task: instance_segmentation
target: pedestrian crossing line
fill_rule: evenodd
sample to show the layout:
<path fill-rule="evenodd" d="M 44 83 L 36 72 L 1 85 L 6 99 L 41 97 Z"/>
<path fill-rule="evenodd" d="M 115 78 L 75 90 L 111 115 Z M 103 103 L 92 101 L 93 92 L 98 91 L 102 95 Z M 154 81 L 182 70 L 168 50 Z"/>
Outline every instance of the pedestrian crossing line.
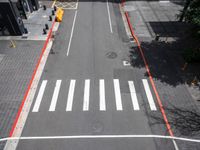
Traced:
<path fill-rule="evenodd" d="M 128 81 L 130 92 L 132 102 L 133 106 L 134 111 L 135 110 L 139 110 L 140 109 L 139 106 L 137 97 L 135 88 L 134 83 L 133 81 Z"/>
<path fill-rule="evenodd" d="M 106 111 L 105 96 L 105 83 L 103 79 L 100 79 L 99 82 L 99 93 L 100 103 L 99 107 L 100 111 Z"/>
<path fill-rule="evenodd" d="M 123 110 L 122 105 L 121 94 L 120 90 L 120 86 L 119 79 L 115 79 L 113 80 L 114 84 L 114 90 L 115 94 L 116 106 L 117 111 L 122 111 Z"/>
<path fill-rule="evenodd" d="M 47 83 L 47 80 L 44 80 L 41 85 L 39 91 L 38 95 L 35 102 L 32 112 L 38 112 L 39 110 L 39 109 L 43 96 Z"/>
<path fill-rule="evenodd" d="M 83 107 L 83 111 L 88 111 L 89 109 L 89 102 L 90 88 L 90 80 L 88 79 L 86 80 L 85 81 L 84 94 Z"/>
<path fill-rule="evenodd" d="M 112 94 L 112 93 L 108 93 L 105 89 L 107 84 L 105 84 L 105 80 L 103 79 L 99 79 L 98 91 L 99 93 L 98 101 L 99 105 L 97 109 L 99 109 L 99 111 L 106 111 L 107 109 L 106 104 L 111 102 L 107 102 L 106 95 L 107 94 Z M 82 103 L 82 111 L 89 111 L 91 93 L 90 88 L 93 85 L 90 85 L 91 81 L 90 79 L 86 79 L 81 87 L 83 87 L 82 89 L 84 93 L 83 94 L 83 100 L 78 104 Z M 113 96 L 115 97 L 115 101 L 114 102 L 116 106 L 115 106 L 117 111 L 123 111 L 122 99 L 120 87 L 120 83 L 119 79 L 113 79 L 113 83 L 111 82 L 112 85 L 114 89 L 113 91 Z M 68 93 L 66 101 L 66 111 L 72 111 L 73 107 L 75 93 L 77 85 L 77 83 L 75 79 L 71 79 L 69 83 L 68 82 L 69 86 Z M 38 112 L 42 104 L 42 102 L 43 98 L 46 93 L 45 91 L 47 86 L 48 86 L 48 80 L 43 80 L 38 91 L 38 94 L 36 98 L 35 103 L 33 107 L 32 112 Z M 130 95 L 130 99 L 132 103 L 132 108 L 135 112 L 140 110 L 140 106 L 138 100 L 138 95 L 137 95 L 135 86 L 134 81 L 129 80 L 131 81 L 127 81 L 127 82 L 129 89 Z M 153 96 L 151 92 L 150 86 L 147 79 L 142 79 L 143 89 L 147 98 L 147 102 L 151 111 L 157 111 L 157 110 Z M 49 111 L 55 111 L 61 87 L 62 80 L 57 80 L 55 84 L 53 93 L 51 101 L 49 108 Z"/>
<path fill-rule="evenodd" d="M 73 100 L 75 87 L 76 81 L 77 80 L 71 80 L 70 83 L 68 94 L 68 98 L 66 107 L 66 111 L 72 111 Z"/>
<path fill-rule="evenodd" d="M 148 100 L 149 106 L 150 104 L 150 109 L 154 111 L 158 110 L 157 109 L 155 105 L 153 97 L 151 93 L 149 85 L 147 79 L 142 79 L 142 80 L 146 94 Z"/>
<path fill-rule="evenodd" d="M 53 95 L 49 109 L 49 111 L 55 111 L 56 106 L 59 93 L 62 80 L 61 82 L 61 80 L 57 80 L 56 82 L 56 86 L 55 86 Z"/>

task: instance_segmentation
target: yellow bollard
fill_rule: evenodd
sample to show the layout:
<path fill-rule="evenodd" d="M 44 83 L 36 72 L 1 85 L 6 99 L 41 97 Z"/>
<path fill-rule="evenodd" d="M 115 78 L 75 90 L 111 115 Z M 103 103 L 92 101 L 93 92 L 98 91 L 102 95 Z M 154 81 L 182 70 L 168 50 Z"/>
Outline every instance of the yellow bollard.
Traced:
<path fill-rule="evenodd" d="M 57 22 L 61 22 L 63 17 L 64 11 L 60 8 L 58 8 L 56 15 L 56 20 Z"/>

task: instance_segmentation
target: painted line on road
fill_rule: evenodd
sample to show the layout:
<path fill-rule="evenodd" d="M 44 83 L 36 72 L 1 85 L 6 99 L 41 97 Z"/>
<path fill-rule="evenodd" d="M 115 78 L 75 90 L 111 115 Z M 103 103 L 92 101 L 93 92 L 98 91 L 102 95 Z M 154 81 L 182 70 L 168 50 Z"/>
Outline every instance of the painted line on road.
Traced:
<path fill-rule="evenodd" d="M 67 51 L 67 57 L 69 55 L 69 51 L 71 46 L 71 43 L 73 36 L 74 29 L 77 16 L 77 11 L 75 11 L 75 13 L 72 27 L 71 32 L 70 38 Z"/>
<path fill-rule="evenodd" d="M 135 110 L 139 110 L 140 109 L 139 106 L 137 97 L 135 88 L 134 83 L 133 81 L 128 81 L 130 92 L 131 97 L 133 106 L 134 111 Z"/>
<path fill-rule="evenodd" d="M 110 28 L 110 32 L 113 33 L 112 24 L 110 13 L 109 3 L 108 0 L 107 1 L 107 9 L 109 22 Z"/>
<path fill-rule="evenodd" d="M 99 89 L 100 103 L 100 111 L 106 111 L 105 95 L 105 84 L 104 79 L 100 79 L 99 82 Z"/>
<path fill-rule="evenodd" d="M 39 110 L 40 105 L 42 100 L 45 89 L 46 88 L 47 80 L 44 80 L 41 85 L 40 90 L 39 88 L 39 92 L 34 105 L 32 112 L 38 112 Z"/>
<path fill-rule="evenodd" d="M 16 140 L 39 140 L 57 139 L 94 139 L 111 138 L 115 139 L 118 138 L 154 138 L 165 139 L 169 139 L 183 141 L 189 142 L 200 143 L 200 139 L 193 139 L 181 137 L 170 136 L 156 135 L 76 135 L 78 136 L 75 135 L 71 136 L 41 136 L 25 137 L 12 137 L 4 138 L 0 139 L 0 142 Z"/>
<path fill-rule="evenodd" d="M 159 3 L 169 3 L 171 1 L 167 0 L 160 0 Z"/>
<path fill-rule="evenodd" d="M 51 8 L 53 8 L 54 7 L 57 0 L 54 0 L 52 5 Z"/>
<path fill-rule="evenodd" d="M 150 106 L 150 109 L 154 111 L 158 110 L 157 109 L 155 105 L 153 97 L 151 93 L 149 85 L 147 79 L 142 79 L 142 80 L 146 94 L 148 102 Z"/>
<path fill-rule="evenodd" d="M 178 146 L 175 140 L 176 139 L 172 139 L 172 140 L 175 150 L 179 150 Z"/>
<path fill-rule="evenodd" d="M 89 109 L 89 103 L 90 89 L 90 80 L 88 79 L 86 80 L 85 81 L 84 93 L 83 106 L 83 111 L 88 111 Z"/>
<path fill-rule="evenodd" d="M 59 93 L 62 80 L 57 80 L 56 83 L 56 87 L 55 85 L 54 91 L 51 102 L 49 109 L 49 111 L 55 111 L 56 106 Z"/>
<path fill-rule="evenodd" d="M 118 111 L 122 111 L 123 110 L 122 106 L 121 93 L 120 88 L 119 79 L 115 79 L 113 80 L 114 82 L 114 86 L 115 96 L 116 104 L 116 108 Z"/>
<path fill-rule="evenodd" d="M 66 111 L 72 111 L 72 106 L 73 102 L 74 92 L 75 88 L 76 80 L 71 80 L 70 83 L 68 95 L 67 106 L 66 107 Z"/>
<path fill-rule="evenodd" d="M 76 7 L 75 9 L 78 9 L 79 1 L 80 0 L 77 0 Z"/>

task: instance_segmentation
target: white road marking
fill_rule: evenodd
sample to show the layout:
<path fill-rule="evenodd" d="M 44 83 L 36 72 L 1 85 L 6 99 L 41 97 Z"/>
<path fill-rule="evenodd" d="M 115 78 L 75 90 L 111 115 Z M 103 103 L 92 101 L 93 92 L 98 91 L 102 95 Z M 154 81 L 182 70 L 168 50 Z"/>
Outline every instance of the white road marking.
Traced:
<path fill-rule="evenodd" d="M 181 137 L 168 136 L 158 135 L 74 135 L 72 136 L 41 136 L 25 137 L 9 137 L 0 139 L 0 142 L 6 141 L 19 140 L 31 140 L 48 139 L 96 139 L 100 138 L 98 139 L 105 138 L 151 138 L 168 139 L 177 140 L 190 142 L 199 143 L 200 143 L 200 139 L 193 139 Z"/>
<path fill-rule="evenodd" d="M 50 106 L 49 111 L 55 111 L 57 101 L 60 89 L 61 83 L 62 81 L 61 80 L 57 80 L 56 85 L 54 89 L 54 91 Z"/>
<path fill-rule="evenodd" d="M 90 88 L 90 80 L 88 79 L 86 80 L 85 81 L 84 94 L 83 107 L 83 111 L 88 111 L 89 109 L 89 102 Z"/>
<path fill-rule="evenodd" d="M 175 150 L 179 150 L 178 146 L 175 140 L 173 139 L 172 138 L 173 145 L 174 143 Z"/>
<path fill-rule="evenodd" d="M 71 111 L 72 109 L 73 100 L 75 87 L 76 80 L 72 80 L 71 79 L 70 84 L 68 95 L 68 99 L 67 102 L 66 111 Z"/>
<path fill-rule="evenodd" d="M 159 3 L 169 3 L 171 1 L 167 0 L 159 0 Z"/>
<path fill-rule="evenodd" d="M 107 9 L 109 22 L 110 28 L 110 32 L 113 33 L 112 24 L 110 14 L 110 12 L 108 0 L 107 1 Z"/>
<path fill-rule="evenodd" d="M 99 82 L 99 89 L 100 103 L 100 111 L 106 111 L 105 97 L 105 84 L 104 79 L 100 79 Z"/>
<path fill-rule="evenodd" d="M 52 9 L 54 7 L 57 0 L 54 0 L 54 1 L 51 7 Z"/>
<path fill-rule="evenodd" d="M 129 61 L 123 61 L 123 65 L 126 66 L 130 66 L 131 65 Z"/>
<path fill-rule="evenodd" d="M 114 79 L 114 89 L 115 93 L 116 105 L 116 109 L 119 111 L 123 110 L 122 105 L 121 94 L 119 82 L 119 79 Z"/>
<path fill-rule="evenodd" d="M 155 105 L 153 97 L 151 93 L 149 85 L 147 79 L 142 79 L 142 80 L 146 94 L 150 107 L 151 110 L 156 111 L 157 109 Z"/>
<path fill-rule="evenodd" d="M 78 0 L 75 2 L 76 1 L 72 1 L 68 0 L 70 1 L 60 2 L 58 0 L 55 4 L 56 7 L 66 10 L 74 10 L 78 8 L 78 6 L 79 0 Z"/>
<path fill-rule="evenodd" d="M 75 13 L 72 27 L 70 38 L 67 51 L 67 57 L 69 55 L 69 51 L 71 46 L 72 37 L 73 37 L 74 28 L 76 20 L 77 15 L 77 11 L 75 11 Z"/>
<path fill-rule="evenodd" d="M 39 91 L 38 95 L 35 102 L 32 112 L 38 112 L 39 110 L 40 105 L 42 100 L 45 89 L 46 88 L 47 80 L 44 80 L 41 85 Z"/>
<path fill-rule="evenodd" d="M 76 6 L 76 10 L 77 8 L 78 10 L 79 0 L 77 0 Z"/>
<path fill-rule="evenodd" d="M 118 111 L 122 111 L 123 109 L 121 94 L 120 85 L 119 79 L 113 79 L 116 105 L 116 110 Z M 99 79 L 99 110 L 102 111 L 106 111 L 106 107 L 105 90 L 105 80 L 103 79 Z M 72 79 L 70 82 L 66 107 L 66 111 L 72 111 L 75 88 L 76 80 Z M 88 111 L 89 109 L 90 89 L 90 79 L 86 79 L 85 82 L 84 88 L 83 107 L 83 111 Z M 147 98 L 151 110 L 153 111 L 157 110 L 149 85 L 147 79 L 142 79 L 142 80 Z M 47 80 L 44 80 L 41 85 L 35 102 L 32 112 L 38 112 L 40 107 L 45 89 L 47 84 Z M 134 81 L 128 81 L 131 99 L 133 107 L 133 110 L 140 110 L 137 95 L 134 84 Z M 61 84 L 62 80 L 57 80 L 54 90 L 51 102 L 49 109 L 49 111 L 55 111 L 57 101 L 60 89 Z"/>
<path fill-rule="evenodd" d="M 128 81 L 130 92 L 133 106 L 134 111 L 135 110 L 139 110 L 140 109 L 139 106 L 137 97 L 135 88 L 134 83 L 133 81 Z"/>

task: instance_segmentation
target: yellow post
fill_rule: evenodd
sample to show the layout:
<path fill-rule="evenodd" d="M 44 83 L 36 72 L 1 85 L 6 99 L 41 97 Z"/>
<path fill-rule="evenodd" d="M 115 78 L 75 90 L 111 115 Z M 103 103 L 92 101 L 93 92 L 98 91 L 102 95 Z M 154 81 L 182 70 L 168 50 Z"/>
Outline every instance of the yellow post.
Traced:
<path fill-rule="evenodd" d="M 61 22 L 63 17 L 64 11 L 60 8 L 58 8 L 56 15 L 56 20 L 57 22 Z"/>

